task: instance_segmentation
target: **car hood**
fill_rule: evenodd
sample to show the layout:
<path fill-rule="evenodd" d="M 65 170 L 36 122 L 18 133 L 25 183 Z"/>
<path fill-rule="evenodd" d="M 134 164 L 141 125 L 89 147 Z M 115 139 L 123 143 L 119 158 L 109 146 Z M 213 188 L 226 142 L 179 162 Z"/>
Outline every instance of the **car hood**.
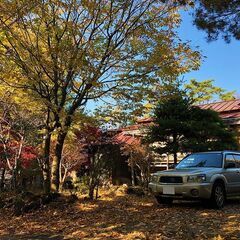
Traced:
<path fill-rule="evenodd" d="M 182 176 L 187 175 L 204 174 L 211 172 L 220 172 L 220 168 L 184 168 L 182 169 L 176 169 L 168 170 L 157 172 L 157 174 L 162 175 L 166 175 L 170 176 L 175 175 Z"/>

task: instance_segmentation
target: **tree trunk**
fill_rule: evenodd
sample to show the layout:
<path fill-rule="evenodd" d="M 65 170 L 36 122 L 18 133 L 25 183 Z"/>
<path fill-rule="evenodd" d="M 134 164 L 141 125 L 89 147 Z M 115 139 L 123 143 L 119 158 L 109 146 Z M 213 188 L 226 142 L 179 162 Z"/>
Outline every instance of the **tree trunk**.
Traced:
<path fill-rule="evenodd" d="M 59 176 L 60 182 L 60 191 L 62 191 L 64 182 L 66 178 L 68 170 L 65 168 L 64 169 L 64 173 L 62 177 L 62 173 L 60 168 L 60 178 Z M 61 165 L 60 167 L 61 168 Z"/>
<path fill-rule="evenodd" d="M 24 137 L 22 135 L 21 137 L 20 144 L 17 155 L 15 156 L 15 160 L 14 167 L 12 171 L 12 188 L 15 190 L 17 190 L 18 187 L 21 187 L 20 185 L 18 186 L 18 182 L 20 165 L 20 161 L 19 161 L 21 156 L 23 145 L 23 141 Z"/>
<path fill-rule="evenodd" d="M 151 161 L 148 161 L 147 170 L 147 183 L 146 188 L 148 191 L 148 185 L 150 181 L 151 171 L 150 173 Z"/>
<path fill-rule="evenodd" d="M 94 191 L 97 185 L 96 182 L 96 180 L 94 179 L 89 180 L 92 182 L 90 182 L 89 191 L 89 198 L 90 200 L 94 200 Z"/>
<path fill-rule="evenodd" d="M 44 140 L 44 154 L 43 171 L 43 185 L 45 194 L 49 194 L 50 192 L 50 156 L 51 138 L 51 134 L 48 133 L 46 136 L 46 138 Z"/>
<path fill-rule="evenodd" d="M 135 181 L 134 166 L 132 157 L 132 153 L 130 153 L 130 163 L 131 167 L 130 165 L 131 169 L 131 180 L 132 186 L 135 186 Z"/>
<path fill-rule="evenodd" d="M 91 186 L 89 190 L 89 199 L 92 200 L 94 199 L 94 187 Z"/>
<path fill-rule="evenodd" d="M 95 198 L 98 199 L 98 195 L 99 185 L 99 179 L 96 187 L 96 191 Z"/>
<path fill-rule="evenodd" d="M 173 155 L 174 155 L 174 164 L 176 165 L 178 160 L 177 155 L 177 153 L 175 151 Z"/>
<path fill-rule="evenodd" d="M 174 165 L 176 165 L 178 160 L 177 155 L 178 151 L 179 153 L 179 148 L 177 139 L 177 135 L 175 134 L 173 134 L 173 140 L 174 150 L 173 154 L 174 158 Z"/>
<path fill-rule="evenodd" d="M 6 172 L 5 166 L 2 170 L 0 182 L 0 190 L 1 192 L 4 188 L 5 178 L 5 170 Z"/>
<path fill-rule="evenodd" d="M 57 140 L 56 147 L 55 145 L 54 155 L 52 163 L 51 180 L 51 187 L 52 191 L 57 192 L 59 191 L 59 187 L 60 181 L 59 177 L 60 165 L 62 156 L 62 152 L 65 139 L 66 138 L 67 132 L 60 132 L 58 135 Z"/>
<path fill-rule="evenodd" d="M 96 176 L 95 176 L 97 169 L 95 169 L 95 160 L 93 155 L 90 159 L 89 179 L 89 183 L 88 188 L 89 186 L 89 191 L 88 196 L 89 194 L 89 199 L 92 200 L 94 199 L 94 195 L 95 183 Z M 93 149 L 91 149 L 91 153 L 93 153 Z"/>
<path fill-rule="evenodd" d="M 17 166 L 15 166 L 12 171 L 12 173 L 11 186 L 12 190 L 16 190 L 17 186 L 17 175 L 16 177 L 17 173 Z"/>

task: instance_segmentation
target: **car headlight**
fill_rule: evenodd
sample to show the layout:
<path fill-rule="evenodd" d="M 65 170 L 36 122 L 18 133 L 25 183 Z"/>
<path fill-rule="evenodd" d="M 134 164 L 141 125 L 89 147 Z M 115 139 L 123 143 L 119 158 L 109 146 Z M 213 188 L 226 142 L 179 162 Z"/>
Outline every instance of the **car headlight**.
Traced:
<path fill-rule="evenodd" d="M 150 181 L 153 182 L 158 182 L 158 176 L 156 175 L 151 175 Z"/>
<path fill-rule="evenodd" d="M 187 181 L 190 182 L 202 182 L 206 181 L 206 175 L 205 174 L 201 174 L 199 175 L 194 175 L 188 176 Z"/>

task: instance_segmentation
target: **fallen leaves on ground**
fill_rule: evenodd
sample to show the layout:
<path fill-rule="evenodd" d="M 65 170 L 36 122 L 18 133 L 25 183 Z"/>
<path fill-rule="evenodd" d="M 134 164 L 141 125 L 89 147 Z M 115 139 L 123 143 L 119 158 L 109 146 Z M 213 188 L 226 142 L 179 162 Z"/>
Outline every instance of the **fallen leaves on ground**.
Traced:
<path fill-rule="evenodd" d="M 91 239 L 95 240 L 106 239 L 122 239 L 126 240 L 131 239 L 160 239 L 165 240 L 184 239 L 212 239 L 216 240 L 229 239 L 240 239 L 240 200 L 230 201 L 223 210 L 215 210 L 207 207 L 197 202 L 175 202 L 172 207 L 161 206 L 157 204 L 154 198 L 150 197 L 139 197 L 132 195 L 127 195 L 122 191 L 115 188 L 107 193 L 103 193 L 100 199 L 96 201 L 89 201 L 81 199 L 74 204 L 68 203 L 60 199 L 45 206 L 38 210 L 19 217 L 14 217 L 10 211 L 5 209 L 0 209 L 0 239 L 54 239 L 58 240 L 65 239 Z"/>

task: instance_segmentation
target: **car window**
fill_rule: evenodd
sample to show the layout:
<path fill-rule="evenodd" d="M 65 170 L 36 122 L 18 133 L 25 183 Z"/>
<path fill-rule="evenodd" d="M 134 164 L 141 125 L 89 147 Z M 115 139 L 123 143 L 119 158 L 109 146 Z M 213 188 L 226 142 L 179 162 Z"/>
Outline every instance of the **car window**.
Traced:
<path fill-rule="evenodd" d="M 232 167 L 230 168 L 237 168 L 236 160 L 235 159 L 233 155 L 231 154 L 227 154 L 225 157 L 225 166 L 229 165 L 227 164 L 232 164 Z"/>
<path fill-rule="evenodd" d="M 240 155 L 235 154 L 234 157 L 236 163 L 236 167 L 239 168 L 240 168 Z"/>

